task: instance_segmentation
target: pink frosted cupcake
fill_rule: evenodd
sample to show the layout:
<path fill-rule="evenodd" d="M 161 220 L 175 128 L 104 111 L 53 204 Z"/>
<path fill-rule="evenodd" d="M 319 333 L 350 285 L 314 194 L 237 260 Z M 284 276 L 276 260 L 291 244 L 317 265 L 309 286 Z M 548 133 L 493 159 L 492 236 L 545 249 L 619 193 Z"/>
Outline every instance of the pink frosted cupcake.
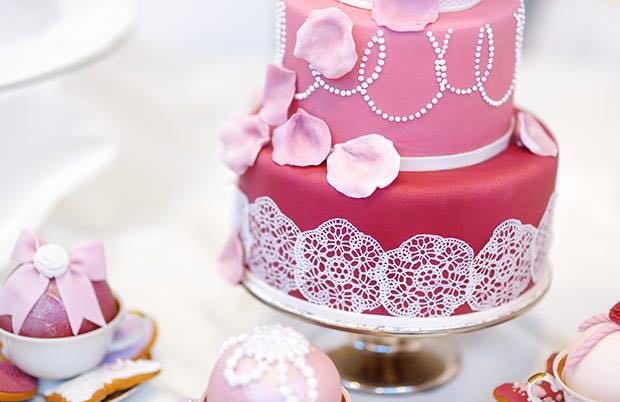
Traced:
<path fill-rule="evenodd" d="M 302 335 L 290 328 L 274 325 L 258 327 L 251 334 L 234 337 L 226 343 L 222 354 L 215 366 L 210 378 L 204 401 L 213 402 L 333 402 L 350 401 L 341 386 L 339 373 L 333 363 L 326 354 L 311 345 Z"/>
<path fill-rule="evenodd" d="M 94 330 L 110 322 L 117 314 L 119 310 L 118 305 L 106 280 L 105 258 L 102 245 L 98 243 L 85 244 L 70 253 L 60 246 L 48 243 L 28 232 L 22 232 L 13 253 L 12 260 L 15 268 L 0 289 L 0 328 L 13 334 L 35 338 L 60 338 L 83 334 Z"/>

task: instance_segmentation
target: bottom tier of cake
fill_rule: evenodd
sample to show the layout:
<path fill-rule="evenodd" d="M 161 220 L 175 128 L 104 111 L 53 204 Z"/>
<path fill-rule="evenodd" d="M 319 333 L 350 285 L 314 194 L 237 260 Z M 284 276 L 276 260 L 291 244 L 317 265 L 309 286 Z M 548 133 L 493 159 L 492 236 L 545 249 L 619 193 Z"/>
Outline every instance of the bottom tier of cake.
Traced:
<path fill-rule="evenodd" d="M 240 233 L 244 248 L 246 264 L 254 284 L 261 283 L 286 300 L 296 300 L 337 313 L 346 313 L 339 320 L 360 316 L 374 317 L 379 316 L 414 320 L 469 315 L 509 306 L 533 290 L 541 292 L 543 279 L 548 277 L 545 264 L 549 243 L 558 159 L 534 155 L 514 143 L 502 154 L 484 163 L 466 168 L 440 172 L 404 173 L 389 187 L 363 200 L 349 198 L 335 191 L 326 181 L 326 167 L 298 168 L 277 166 L 271 159 L 271 149 L 264 149 L 253 167 L 240 178 Z"/>

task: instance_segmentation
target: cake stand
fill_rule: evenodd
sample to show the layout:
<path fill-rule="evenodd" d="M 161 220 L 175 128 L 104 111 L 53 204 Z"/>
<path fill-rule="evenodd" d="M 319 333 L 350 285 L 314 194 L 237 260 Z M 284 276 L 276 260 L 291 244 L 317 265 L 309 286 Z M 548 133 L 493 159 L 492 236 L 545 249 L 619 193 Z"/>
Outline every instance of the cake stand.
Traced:
<path fill-rule="evenodd" d="M 261 302 L 276 310 L 316 325 L 345 332 L 350 334 L 346 344 L 328 353 L 339 370 L 345 387 L 351 390 L 383 395 L 414 394 L 435 388 L 447 383 L 457 375 L 461 366 L 461 353 L 451 335 L 478 331 L 507 322 L 528 312 L 546 295 L 551 283 L 551 270 L 547 269 L 540 281 L 517 299 L 496 309 L 448 318 L 412 319 L 363 315 L 334 311 L 279 292 L 249 273 L 243 283 L 248 292 Z"/>

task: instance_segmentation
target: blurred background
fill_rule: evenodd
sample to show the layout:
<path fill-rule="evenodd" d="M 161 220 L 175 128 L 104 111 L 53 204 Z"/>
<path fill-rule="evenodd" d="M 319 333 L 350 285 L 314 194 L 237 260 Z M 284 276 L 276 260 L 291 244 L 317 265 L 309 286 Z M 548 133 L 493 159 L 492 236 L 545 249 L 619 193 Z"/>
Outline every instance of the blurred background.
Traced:
<path fill-rule="evenodd" d="M 283 319 L 238 290 L 226 286 L 216 273 L 215 259 L 230 229 L 234 176 L 219 162 L 217 128 L 232 114 L 246 112 L 262 87 L 265 64 L 272 60 L 274 38 L 272 1 L 144 0 L 134 3 L 124 0 L 0 0 L 0 189 L 0 254 L 5 262 L 18 232 L 24 225 L 70 245 L 76 239 L 99 238 L 106 240 L 111 285 L 131 305 L 155 316 L 162 329 L 156 357 L 165 365 L 162 377 L 131 399 L 137 401 L 169 401 L 202 393 L 222 341 L 261 322 Z M 441 391 L 415 400 L 438 400 L 452 394 L 463 400 L 487 401 L 495 384 L 523 379 L 541 367 L 547 354 L 568 344 L 580 319 L 605 310 L 620 298 L 620 157 L 620 23 L 620 2 L 609 0 L 530 0 L 528 33 L 517 95 L 517 103 L 537 113 L 553 130 L 561 143 L 562 159 L 554 251 L 555 283 L 548 297 L 534 312 L 505 326 L 459 338 L 465 351 L 466 367 L 456 382 Z M 309 326 L 302 327 L 311 336 L 324 334 Z M 62 42 L 63 33 L 73 41 Z"/>

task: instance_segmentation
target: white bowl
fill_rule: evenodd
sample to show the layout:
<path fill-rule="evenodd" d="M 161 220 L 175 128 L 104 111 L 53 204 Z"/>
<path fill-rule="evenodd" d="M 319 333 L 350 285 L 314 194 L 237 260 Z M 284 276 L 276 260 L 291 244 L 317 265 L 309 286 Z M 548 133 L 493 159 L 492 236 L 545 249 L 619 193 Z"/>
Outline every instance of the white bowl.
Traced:
<path fill-rule="evenodd" d="M 555 389 L 559 389 L 563 391 L 565 398 L 565 402 L 597 402 L 583 396 L 570 389 L 563 379 L 563 372 L 565 363 L 568 355 L 568 351 L 562 351 L 555 359 L 553 365 L 553 370 L 554 376 L 551 376 L 545 373 L 542 373 L 531 378 L 528 384 L 528 396 L 532 402 L 543 402 L 540 398 L 535 396 L 533 392 L 533 387 L 541 382 L 547 382 Z"/>
<path fill-rule="evenodd" d="M 81 335 L 61 338 L 36 338 L 17 335 L 0 329 L 0 335 L 7 354 L 12 363 L 24 372 L 40 379 L 53 380 L 61 380 L 71 378 L 95 368 L 101 363 L 112 346 L 114 334 L 116 330 L 125 317 L 125 311 L 119 300 L 119 311 L 114 319 L 102 327 Z"/>

